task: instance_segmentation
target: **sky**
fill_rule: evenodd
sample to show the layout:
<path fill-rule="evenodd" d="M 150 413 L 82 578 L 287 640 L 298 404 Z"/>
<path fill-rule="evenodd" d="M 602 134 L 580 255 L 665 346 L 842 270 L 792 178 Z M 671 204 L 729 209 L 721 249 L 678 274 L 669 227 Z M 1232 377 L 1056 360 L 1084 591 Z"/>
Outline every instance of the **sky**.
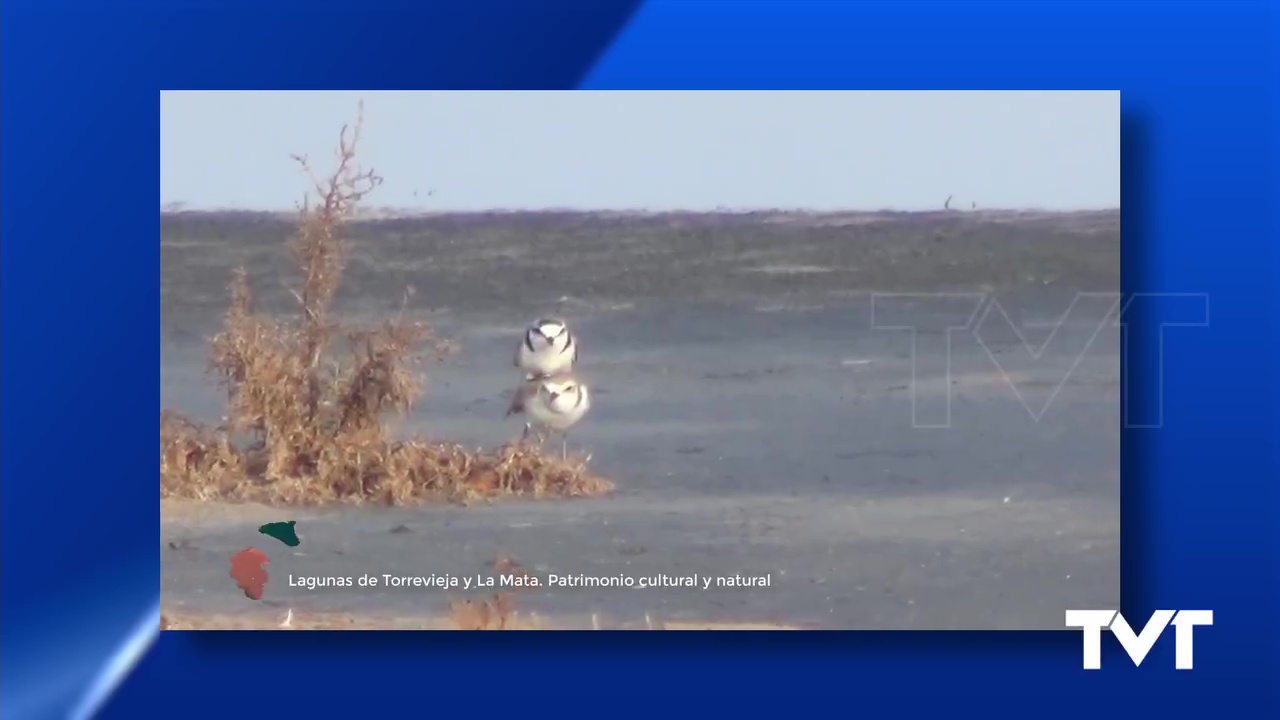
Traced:
<path fill-rule="evenodd" d="M 320 169 L 329 167 L 341 125 L 355 118 L 357 103 L 363 99 L 365 119 L 360 158 L 385 179 L 365 205 L 425 212 L 557 208 L 633 210 L 796 209 L 820 210 L 939 209 L 950 194 L 953 207 L 1075 209 L 1114 208 L 1120 205 L 1120 103 L 1118 91 L 890 92 L 714 92 L 172 91 L 161 93 L 161 203 L 196 208 L 291 209 L 310 186 L 289 154 L 308 154 Z"/>

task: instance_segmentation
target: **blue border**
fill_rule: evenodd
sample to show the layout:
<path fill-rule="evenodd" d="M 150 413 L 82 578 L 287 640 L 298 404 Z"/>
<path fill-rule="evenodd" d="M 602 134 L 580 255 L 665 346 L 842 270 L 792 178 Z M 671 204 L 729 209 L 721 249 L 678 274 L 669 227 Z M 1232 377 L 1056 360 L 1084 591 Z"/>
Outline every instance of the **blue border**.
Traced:
<path fill-rule="evenodd" d="M 78 700 L 154 601 L 158 575 L 154 464 L 157 351 L 157 91 L 166 88 L 612 88 L 1117 89 L 1122 90 L 1125 293 L 1207 293 L 1213 307 L 1208 328 L 1168 328 L 1163 337 L 1163 392 L 1157 396 L 1155 340 L 1159 323 L 1195 323 L 1201 308 L 1173 297 L 1131 305 L 1126 394 L 1144 419 L 1163 399 L 1163 428 L 1124 430 L 1123 610 L 1137 622 L 1156 607 L 1214 609 L 1215 626 L 1196 633 L 1196 670 L 1172 671 L 1172 633 L 1135 669 L 1112 640 L 1104 642 L 1103 672 L 1082 672 L 1078 633 L 890 633 L 546 635 L 280 634 L 163 635 L 108 706 L 107 714 L 130 718 L 165 709 L 198 716 L 242 710 L 246 702 L 226 689 L 239 678 L 255 712 L 486 711 L 771 710 L 766 695 L 798 707 L 853 712 L 948 711 L 981 698 L 983 709 L 1035 714 L 1233 710 L 1255 714 L 1276 702 L 1263 680 L 1279 676 L 1276 573 L 1276 279 L 1278 78 L 1276 7 L 1265 2 L 648 2 L 568 2 L 334 3 L 326 2 L 114 3 L 12 0 L 0 7 L 0 573 L 5 718 L 60 716 Z M 593 694 L 620 695 L 622 703 L 583 704 Z"/>

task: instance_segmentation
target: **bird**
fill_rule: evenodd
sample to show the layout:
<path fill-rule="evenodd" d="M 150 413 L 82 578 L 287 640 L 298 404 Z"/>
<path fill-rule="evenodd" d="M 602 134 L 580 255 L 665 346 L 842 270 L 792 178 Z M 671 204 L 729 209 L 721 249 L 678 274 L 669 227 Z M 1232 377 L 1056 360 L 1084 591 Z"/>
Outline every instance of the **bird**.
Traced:
<path fill-rule="evenodd" d="M 577 362 L 579 347 L 566 322 L 555 318 L 543 318 L 535 321 L 526 328 L 522 342 L 516 347 L 512 364 L 534 377 L 549 377 L 553 375 L 570 371 Z"/>
<path fill-rule="evenodd" d="M 517 388 L 505 417 L 515 414 L 523 414 L 528 418 L 521 440 L 526 440 L 534 425 L 542 429 L 562 433 L 562 460 L 567 458 L 567 432 L 585 416 L 591 406 L 589 387 L 578 377 L 570 373 L 561 373 L 550 376 L 527 375 L 525 381 Z"/>

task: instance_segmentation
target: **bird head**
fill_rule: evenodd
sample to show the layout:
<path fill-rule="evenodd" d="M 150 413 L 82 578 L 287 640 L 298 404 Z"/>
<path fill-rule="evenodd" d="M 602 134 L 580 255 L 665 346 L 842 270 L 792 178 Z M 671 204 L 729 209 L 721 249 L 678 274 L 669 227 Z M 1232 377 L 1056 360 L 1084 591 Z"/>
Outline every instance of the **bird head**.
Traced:
<path fill-rule="evenodd" d="M 562 321 L 554 319 L 543 319 L 536 322 L 530 329 L 531 333 L 542 339 L 546 346 L 551 347 L 562 343 L 567 337 L 567 325 Z"/>
<path fill-rule="evenodd" d="M 542 384 L 542 389 L 546 394 L 549 404 L 554 407 L 573 406 L 580 391 L 580 385 L 575 381 L 548 380 Z"/>

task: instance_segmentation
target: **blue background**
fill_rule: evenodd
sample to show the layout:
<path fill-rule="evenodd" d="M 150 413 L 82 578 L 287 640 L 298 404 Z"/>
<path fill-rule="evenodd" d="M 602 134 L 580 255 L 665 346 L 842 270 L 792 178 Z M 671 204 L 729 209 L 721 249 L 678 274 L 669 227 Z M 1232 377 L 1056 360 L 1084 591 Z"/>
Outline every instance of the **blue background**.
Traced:
<path fill-rule="evenodd" d="M 1278 8 L 1261 2 L 673 2 L 461 0 L 454 2 L 132 2 L 5 0 L 0 15 L 0 598 L 5 718 L 60 717 L 81 700 L 107 660 L 141 622 L 154 622 L 159 576 L 155 439 L 158 399 L 158 91 L 197 88 L 540 88 L 1118 89 L 1122 90 L 1124 292 L 1201 293 L 1209 298 L 1139 298 L 1129 306 L 1126 384 L 1130 422 L 1160 429 L 1126 428 L 1123 440 L 1123 612 L 1138 625 L 1156 608 L 1215 610 L 1215 626 L 1196 630 L 1196 670 L 1172 671 L 1173 632 L 1166 633 L 1142 667 L 1135 668 L 1112 637 L 1104 637 L 1102 672 L 1080 670 L 1080 633 L 495 633 L 164 633 L 106 707 L 110 717 L 169 711 L 192 717 L 250 711 L 386 713 L 675 710 L 780 712 L 770 702 L 847 714 L 954 711 L 967 704 L 1024 715 L 1215 710 L 1253 714 L 1277 701 L 1264 679 L 1279 677 L 1276 338 L 1280 68 Z M 586 704 L 596 694 L 621 696 L 624 702 Z"/>

